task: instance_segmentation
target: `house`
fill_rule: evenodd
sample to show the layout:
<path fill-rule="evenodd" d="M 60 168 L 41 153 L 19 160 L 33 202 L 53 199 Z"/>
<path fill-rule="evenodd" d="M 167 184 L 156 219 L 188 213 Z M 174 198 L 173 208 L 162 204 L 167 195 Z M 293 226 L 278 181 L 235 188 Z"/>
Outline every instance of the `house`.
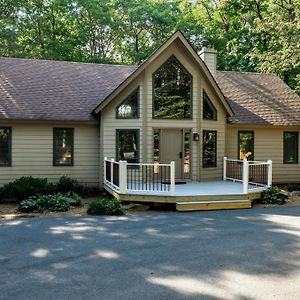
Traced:
<path fill-rule="evenodd" d="M 174 193 L 174 183 L 193 182 L 214 182 L 225 179 L 232 179 L 236 182 L 242 182 L 245 189 L 235 197 L 240 199 L 241 194 L 246 194 L 253 185 L 263 187 L 269 185 L 273 177 L 273 183 L 300 182 L 299 156 L 300 104 L 299 97 L 274 74 L 231 72 L 216 71 L 217 52 L 204 46 L 199 56 L 179 30 L 139 66 L 108 65 L 11 58 L 0 58 L 0 185 L 22 176 L 40 176 L 55 181 L 62 175 L 67 175 L 91 186 L 105 187 L 119 197 L 126 189 L 126 194 L 140 195 L 141 190 L 145 194 L 160 184 L 158 192 Z M 143 184 L 134 192 L 133 183 Z M 123 200 L 138 200 L 128 197 Z M 146 196 L 143 201 L 150 201 Z"/>

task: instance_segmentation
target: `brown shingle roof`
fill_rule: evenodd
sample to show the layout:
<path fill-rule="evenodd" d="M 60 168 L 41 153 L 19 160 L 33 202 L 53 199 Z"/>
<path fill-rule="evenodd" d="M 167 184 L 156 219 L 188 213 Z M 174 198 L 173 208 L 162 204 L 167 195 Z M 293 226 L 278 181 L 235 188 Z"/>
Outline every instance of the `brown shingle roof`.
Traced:
<path fill-rule="evenodd" d="M 65 120 L 84 121 L 95 120 L 91 113 L 96 106 L 102 101 L 136 69 L 136 66 L 111 65 L 42 60 L 9 58 L 0 58 L 0 119 L 39 120 Z"/>
<path fill-rule="evenodd" d="M 26 59 L 6 58 L 0 58 L 0 119 L 27 120 L 61 120 L 84 121 L 95 120 L 91 113 L 93 109 L 106 98 L 129 76 L 136 70 L 137 66 L 108 65 Z M 222 72 L 218 71 L 215 78 L 222 91 L 236 115 L 229 118 L 229 122 L 243 124 L 299 125 L 300 125 L 300 98 L 286 85 L 276 75 L 268 74 L 233 72 Z"/>
<path fill-rule="evenodd" d="M 235 72 L 222 72 L 218 71 L 216 75 L 216 80 L 221 89 L 228 101 L 234 112 L 234 116 L 229 118 L 229 123 L 252 124 L 288 125 L 300 125 L 300 97 L 295 93 L 280 79 L 276 75 L 270 74 Z"/>

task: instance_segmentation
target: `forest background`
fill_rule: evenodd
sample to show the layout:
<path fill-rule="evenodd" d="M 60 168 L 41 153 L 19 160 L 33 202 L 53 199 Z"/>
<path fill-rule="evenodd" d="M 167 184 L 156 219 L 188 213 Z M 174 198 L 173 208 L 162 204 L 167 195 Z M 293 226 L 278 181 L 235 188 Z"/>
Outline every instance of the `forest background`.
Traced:
<path fill-rule="evenodd" d="M 200 40 L 207 39 L 218 52 L 218 69 L 249 72 L 269 72 L 276 73 L 300 95 L 300 0 L 159 0 L 0 0 L 0 57 L 20 57 L 87 62 L 102 63 L 139 64 L 179 28 L 190 41 L 196 50 L 201 50 Z"/>

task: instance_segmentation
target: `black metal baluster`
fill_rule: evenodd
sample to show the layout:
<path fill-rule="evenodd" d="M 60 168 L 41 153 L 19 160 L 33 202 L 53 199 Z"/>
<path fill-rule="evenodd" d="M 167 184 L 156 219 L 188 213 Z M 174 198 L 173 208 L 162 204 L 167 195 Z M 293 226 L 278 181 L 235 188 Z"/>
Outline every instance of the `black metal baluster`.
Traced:
<path fill-rule="evenodd" d="M 133 167 L 134 169 L 133 168 L 134 174 L 134 188 L 136 191 L 136 175 L 137 177 L 136 172 L 137 174 L 136 170 L 137 170 L 135 166 Z"/>
<path fill-rule="evenodd" d="M 140 165 L 138 169 L 139 170 L 138 173 L 138 187 L 139 191 L 141 188 L 140 184 L 141 186 L 141 172 L 142 166 Z"/>

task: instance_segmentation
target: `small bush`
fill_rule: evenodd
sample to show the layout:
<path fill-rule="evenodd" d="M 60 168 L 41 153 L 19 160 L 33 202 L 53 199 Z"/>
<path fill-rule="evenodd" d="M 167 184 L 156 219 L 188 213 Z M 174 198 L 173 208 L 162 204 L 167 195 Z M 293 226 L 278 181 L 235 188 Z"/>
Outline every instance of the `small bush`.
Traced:
<path fill-rule="evenodd" d="M 270 187 L 266 190 L 262 192 L 261 198 L 261 202 L 265 204 L 279 204 L 281 205 L 285 203 L 288 196 L 277 187 L 275 185 L 274 187 Z"/>
<path fill-rule="evenodd" d="M 39 195 L 30 197 L 27 199 L 20 202 L 18 209 L 21 212 L 33 212 L 37 213 L 49 211 L 67 211 L 70 209 L 70 205 L 66 199 L 60 194 L 56 194 L 54 195 Z"/>
<path fill-rule="evenodd" d="M 73 179 L 67 176 L 62 176 L 56 184 L 55 186 L 56 192 L 63 194 L 65 194 L 69 192 L 74 192 L 80 194 L 82 193 L 83 188 L 78 182 L 76 179 Z"/>
<path fill-rule="evenodd" d="M 289 192 L 296 191 L 300 191 L 300 183 L 292 183 L 294 184 L 289 184 L 288 186 L 288 190 Z"/>
<path fill-rule="evenodd" d="M 93 215 L 123 215 L 124 213 L 123 209 L 120 202 L 115 198 L 111 199 L 98 199 L 93 201 L 89 206 L 87 213 Z"/>
<path fill-rule="evenodd" d="M 15 198 L 20 201 L 29 197 L 34 196 L 40 194 L 50 194 L 54 193 L 54 185 L 48 182 L 47 178 L 34 178 L 30 176 L 28 177 L 22 177 L 4 185 L 1 189 L 0 194 L 1 199 L 7 198 L 7 199 L 11 198 Z"/>
<path fill-rule="evenodd" d="M 64 196 L 71 206 L 80 206 L 81 204 L 81 199 L 80 195 L 79 195 L 76 193 L 71 191 L 67 193 Z"/>

